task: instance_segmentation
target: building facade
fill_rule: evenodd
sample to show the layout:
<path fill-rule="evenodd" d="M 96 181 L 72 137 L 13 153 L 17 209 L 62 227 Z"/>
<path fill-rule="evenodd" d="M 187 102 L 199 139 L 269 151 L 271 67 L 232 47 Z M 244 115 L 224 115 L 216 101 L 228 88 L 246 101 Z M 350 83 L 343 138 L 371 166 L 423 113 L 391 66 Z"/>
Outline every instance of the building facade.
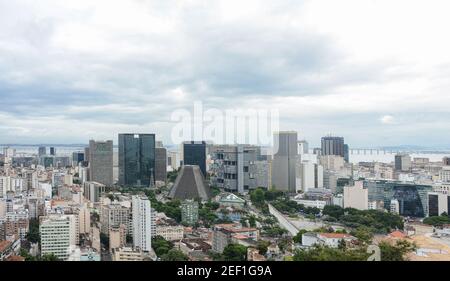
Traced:
<path fill-rule="evenodd" d="M 153 186 L 155 182 L 155 159 L 156 155 L 155 148 L 155 134 L 119 134 L 119 184 L 125 186 L 142 186 L 146 187 Z"/>

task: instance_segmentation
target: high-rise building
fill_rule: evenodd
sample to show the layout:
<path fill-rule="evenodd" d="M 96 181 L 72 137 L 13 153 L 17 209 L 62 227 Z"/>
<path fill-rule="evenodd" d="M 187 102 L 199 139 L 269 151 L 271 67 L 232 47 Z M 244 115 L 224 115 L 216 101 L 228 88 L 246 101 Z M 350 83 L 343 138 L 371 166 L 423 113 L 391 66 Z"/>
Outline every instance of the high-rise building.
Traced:
<path fill-rule="evenodd" d="M 345 186 L 344 189 L 344 199 L 343 197 L 344 203 L 344 208 L 352 208 L 360 210 L 368 210 L 368 204 L 369 200 L 368 195 L 368 188 L 364 187 L 364 182 L 362 181 L 356 181 L 353 186 Z"/>
<path fill-rule="evenodd" d="M 182 222 L 185 223 L 189 225 L 193 225 L 197 223 L 198 221 L 198 202 L 194 200 L 186 200 L 182 202 L 181 206 Z"/>
<path fill-rule="evenodd" d="M 56 155 L 56 151 L 55 147 L 50 147 L 50 155 L 55 156 Z"/>
<path fill-rule="evenodd" d="M 297 179 L 299 179 L 297 186 L 297 191 L 302 190 L 303 192 L 307 192 L 312 189 L 322 189 L 324 185 L 324 171 L 322 166 L 314 163 L 310 161 L 302 161 L 297 168 Z"/>
<path fill-rule="evenodd" d="M 107 186 L 112 186 L 114 182 L 113 181 L 113 141 L 97 141 L 91 140 L 89 144 L 89 163 L 90 167 L 89 176 L 89 180 L 103 184 Z"/>
<path fill-rule="evenodd" d="M 73 152 L 72 157 L 72 165 L 74 166 L 78 166 L 81 162 L 85 161 L 85 156 L 84 152 Z"/>
<path fill-rule="evenodd" d="M 428 216 L 439 216 L 445 213 L 449 214 L 450 206 L 450 195 L 445 193 L 439 192 L 428 192 Z"/>
<path fill-rule="evenodd" d="M 229 192 L 236 192 L 243 193 L 258 188 L 256 176 L 257 170 L 256 162 L 260 151 L 258 146 L 242 145 L 217 145 L 211 147 L 210 152 L 212 162 L 210 165 L 211 181 L 211 185 L 224 189 Z"/>
<path fill-rule="evenodd" d="M 162 147 L 157 147 L 155 150 L 156 159 L 155 160 L 155 181 L 166 182 L 167 178 L 167 152 L 166 148 Z"/>
<path fill-rule="evenodd" d="M 39 157 L 42 157 L 40 156 L 46 155 L 46 148 L 45 146 L 41 146 L 40 148 L 39 146 L 38 153 Z"/>
<path fill-rule="evenodd" d="M 344 144 L 344 159 L 346 163 L 347 163 L 351 162 L 349 161 L 350 159 L 350 151 L 349 146 L 348 144 Z"/>
<path fill-rule="evenodd" d="M 119 134 L 119 185 L 136 186 L 142 186 L 146 187 L 153 186 L 155 182 L 155 160 L 156 156 L 155 149 L 155 134 Z"/>
<path fill-rule="evenodd" d="M 345 146 L 344 139 L 343 137 L 338 137 L 328 136 L 326 137 L 322 137 L 321 142 L 321 155 L 334 155 L 341 156 L 345 158 L 346 158 L 346 150 Z M 348 145 L 347 147 L 347 152 L 348 150 Z"/>
<path fill-rule="evenodd" d="M 84 182 L 83 187 L 83 194 L 86 199 L 93 203 L 96 203 L 100 201 L 100 197 L 101 193 L 105 191 L 105 185 L 95 182 Z"/>
<path fill-rule="evenodd" d="M 443 165 L 446 166 L 450 166 L 450 157 L 444 157 L 443 160 Z"/>
<path fill-rule="evenodd" d="M 145 252 L 151 251 L 151 241 L 152 237 L 151 232 L 152 232 L 151 219 L 151 206 L 150 202 L 148 198 L 144 196 L 132 196 L 132 202 L 133 242 L 134 248 L 137 248 Z"/>
<path fill-rule="evenodd" d="M 101 232 L 107 235 L 112 227 L 117 227 L 123 224 L 127 226 L 127 234 L 130 234 L 132 231 L 132 227 L 130 219 L 131 213 L 130 208 L 125 207 L 118 203 L 112 203 L 108 205 L 102 205 L 100 209 L 100 214 Z"/>
<path fill-rule="evenodd" d="M 395 170 L 398 171 L 410 171 L 412 166 L 411 163 L 411 159 L 410 155 L 406 154 L 397 154 L 395 157 Z"/>
<path fill-rule="evenodd" d="M 206 142 L 203 141 L 199 142 L 192 141 L 188 142 L 184 142 L 183 147 L 183 165 L 194 165 L 199 166 L 202 173 L 204 178 L 206 178 L 207 174 L 206 167 Z"/>
<path fill-rule="evenodd" d="M 69 257 L 70 251 L 70 247 L 76 245 L 75 239 L 76 227 L 75 217 L 72 215 L 52 215 L 41 218 L 39 230 L 40 231 L 41 247 L 41 255 L 54 254 L 57 258 L 61 260 L 65 260 Z"/>
<path fill-rule="evenodd" d="M 297 132 L 279 132 L 274 135 L 275 148 L 272 164 L 272 185 L 278 190 L 286 191 L 292 193 L 296 193 L 296 167 L 298 155 L 298 147 Z"/>
<path fill-rule="evenodd" d="M 307 141 L 305 140 L 300 140 L 302 141 L 298 141 L 298 153 L 301 155 L 305 154 L 309 154 L 309 145 Z"/>

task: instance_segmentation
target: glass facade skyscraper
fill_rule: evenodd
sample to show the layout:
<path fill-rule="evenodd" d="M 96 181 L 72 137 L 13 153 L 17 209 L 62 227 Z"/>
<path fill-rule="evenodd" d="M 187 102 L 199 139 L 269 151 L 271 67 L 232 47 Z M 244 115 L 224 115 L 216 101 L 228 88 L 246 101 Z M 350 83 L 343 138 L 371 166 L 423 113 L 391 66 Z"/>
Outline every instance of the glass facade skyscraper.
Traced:
<path fill-rule="evenodd" d="M 119 134 L 119 184 L 126 186 L 143 186 L 148 187 L 153 185 L 155 181 L 155 134 Z"/>
<path fill-rule="evenodd" d="M 202 173 L 205 178 L 206 176 L 206 142 L 196 142 L 192 141 L 190 142 L 185 142 L 183 145 L 183 165 L 195 165 L 199 166 Z"/>

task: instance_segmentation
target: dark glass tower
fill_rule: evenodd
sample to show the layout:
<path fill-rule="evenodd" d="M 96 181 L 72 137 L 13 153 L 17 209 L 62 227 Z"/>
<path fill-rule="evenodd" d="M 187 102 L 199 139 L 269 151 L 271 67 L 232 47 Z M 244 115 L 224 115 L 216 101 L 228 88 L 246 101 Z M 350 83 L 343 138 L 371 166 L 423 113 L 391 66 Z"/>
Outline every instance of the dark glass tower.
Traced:
<path fill-rule="evenodd" d="M 344 141 L 344 137 L 334 137 L 328 136 L 330 137 L 323 137 L 321 141 L 321 154 L 324 155 L 333 155 L 345 157 Z"/>
<path fill-rule="evenodd" d="M 155 134 L 119 134 L 119 184 L 126 186 L 143 186 L 148 187 L 153 185 L 155 181 Z"/>
<path fill-rule="evenodd" d="M 195 165 L 199 166 L 202 173 L 205 178 L 206 176 L 206 142 L 196 142 L 192 141 L 190 142 L 185 142 L 183 148 L 183 165 Z"/>

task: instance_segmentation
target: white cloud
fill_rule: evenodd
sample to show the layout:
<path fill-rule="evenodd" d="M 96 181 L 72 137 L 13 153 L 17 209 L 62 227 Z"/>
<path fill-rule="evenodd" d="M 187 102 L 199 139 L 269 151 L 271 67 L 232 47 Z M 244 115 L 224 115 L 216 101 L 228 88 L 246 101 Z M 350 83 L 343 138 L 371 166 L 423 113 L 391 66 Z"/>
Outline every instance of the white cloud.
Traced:
<path fill-rule="evenodd" d="M 380 120 L 382 124 L 388 124 L 388 125 L 396 123 L 395 122 L 395 118 L 391 115 L 386 115 L 382 117 L 381 116 Z"/>

